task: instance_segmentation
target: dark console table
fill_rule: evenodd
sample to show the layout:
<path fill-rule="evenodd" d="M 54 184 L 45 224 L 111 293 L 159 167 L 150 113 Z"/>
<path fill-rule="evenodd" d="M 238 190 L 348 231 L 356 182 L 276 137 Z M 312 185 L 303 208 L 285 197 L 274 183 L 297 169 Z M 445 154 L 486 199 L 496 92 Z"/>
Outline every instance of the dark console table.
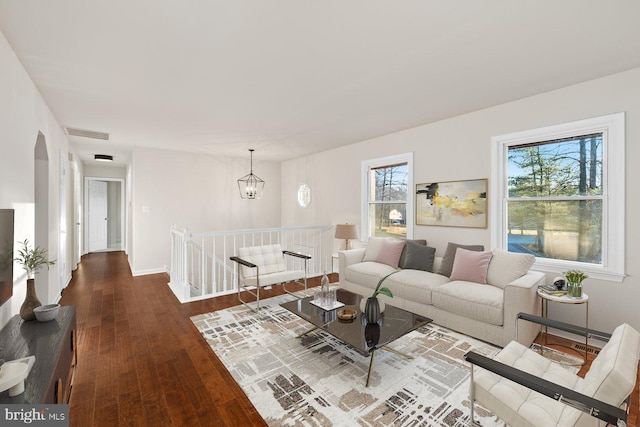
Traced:
<path fill-rule="evenodd" d="M 68 403 L 71 391 L 74 370 L 77 361 L 76 332 L 76 311 L 74 306 L 62 306 L 59 311 L 55 320 L 47 322 L 40 322 L 36 320 L 24 322 L 18 315 L 14 316 L 0 332 L 0 358 L 9 361 L 35 355 L 36 359 L 32 369 L 25 381 L 25 392 L 15 397 L 9 397 L 8 390 L 0 393 L 0 403 L 57 404 Z"/>

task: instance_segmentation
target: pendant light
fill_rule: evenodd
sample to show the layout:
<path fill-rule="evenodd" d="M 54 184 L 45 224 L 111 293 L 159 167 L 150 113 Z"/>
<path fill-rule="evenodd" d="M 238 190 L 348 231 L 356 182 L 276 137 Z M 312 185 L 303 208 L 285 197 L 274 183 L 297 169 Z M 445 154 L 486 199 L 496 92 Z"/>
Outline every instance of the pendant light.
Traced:
<path fill-rule="evenodd" d="M 241 198 L 246 199 L 261 199 L 265 182 L 257 176 L 253 174 L 252 167 L 252 161 L 254 149 L 249 149 L 250 154 L 251 158 L 251 162 L 250 173 L 241 178 L 237 180 Z"/>

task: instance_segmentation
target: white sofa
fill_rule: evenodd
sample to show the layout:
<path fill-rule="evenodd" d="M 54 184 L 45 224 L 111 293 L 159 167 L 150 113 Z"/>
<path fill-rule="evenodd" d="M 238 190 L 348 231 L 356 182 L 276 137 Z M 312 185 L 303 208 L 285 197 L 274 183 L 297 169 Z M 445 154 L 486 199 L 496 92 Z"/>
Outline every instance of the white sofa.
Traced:
<path fill-rule="evenodd" d="M 430 318 L 437 324 L 503 347 L 512 340 L 516 340 L 516 317 L 519 312 L 540 314 L 540 303 L 536 293 L 538 285 L 544 284 L 544 273 L 527 270 L 533 261 L 523 268 L 523 255 L 500 251 L 494 251 L 488 268 L 487 285 L 461 280 L 451 280 L 448 276 L 427 271 L 411 269 L 402 269 L 388 278 L 383 284 L 393 292 L 394 298 L 379 296 L 386 303 Z M 380 278 L 397 269 L 389 265 L 374 261 L 365 261 L 365 247 L 339 252 L 339 271 L 341 287 L 364 296 L 371 296 Z M 527 346 L 531 344 L 539 332 L 539 326 L 528 322 L 521 322 L 517 325 L 519 342 Z M 434 257 L 433 271 L 440 271 L 443 257 Z"/>

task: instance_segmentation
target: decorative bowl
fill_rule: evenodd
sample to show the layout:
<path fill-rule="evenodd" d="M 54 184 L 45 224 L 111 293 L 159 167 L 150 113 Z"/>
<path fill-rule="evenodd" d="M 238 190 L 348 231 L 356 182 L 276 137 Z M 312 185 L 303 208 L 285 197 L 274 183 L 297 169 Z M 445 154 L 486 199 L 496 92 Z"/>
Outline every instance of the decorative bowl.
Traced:
<path fill-rule="evenodd" d="M 34 308 L 34 311 L 36 319 L 41 322 L 45 322 L 50 321 L 56 318 L 60 305 L 58 304 L 49 304 L 47 305 L 41 306 Z"/>
<path fill-rule="evenodd" d="M 349 308 L 340 309 L 337 313 L 339 319 L 342 320 L 346 321 L 350 321 L 356 318 L 358 312 L 354 309 Z"/>

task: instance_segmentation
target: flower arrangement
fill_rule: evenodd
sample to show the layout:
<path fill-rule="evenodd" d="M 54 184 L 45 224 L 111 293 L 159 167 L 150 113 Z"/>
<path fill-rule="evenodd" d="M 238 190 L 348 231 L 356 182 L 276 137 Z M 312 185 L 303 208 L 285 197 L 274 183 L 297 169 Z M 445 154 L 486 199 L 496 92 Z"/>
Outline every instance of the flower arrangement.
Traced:
<path fill-rule="evenodd" d="M 582 281 L 588 277 L 587 275 L 579 270 L 571 270 L 563 273 L 569 283 L 582 283 Z"/>
<path fill-rule="evenodd" d="M 582 281 L 589 276 L 578 270 L 571 270 L 564 273 L 568 283 L 567 295 L 572 298 L 582 298 Z"/>

